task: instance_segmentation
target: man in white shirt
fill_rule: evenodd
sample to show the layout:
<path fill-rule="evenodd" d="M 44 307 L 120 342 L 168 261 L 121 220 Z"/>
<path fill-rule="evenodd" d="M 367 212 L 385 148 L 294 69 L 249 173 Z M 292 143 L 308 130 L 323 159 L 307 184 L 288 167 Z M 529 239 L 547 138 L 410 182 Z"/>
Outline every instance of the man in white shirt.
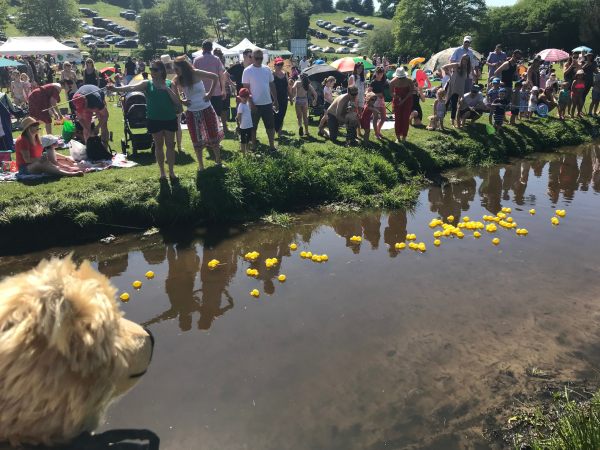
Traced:
<path fill-rule="evenodd" d="M 268 137 L 271 151 L 276 150 L 274 143 L 274 122 L 273 107 L 278 111 L 279 108 L 273 74 L 271 70 L 266 66 L 262 64 L 263 58 L 262 50 L 257 49 L 252 52 L 253 64 L 245 68 L 242 77 L 242 83 L 250 92 L 251 96 L 249 101 L 252 112 L 254 128 L 252 134 L 252 148 L 256 149 L 256 132 L 260 119 L 262 118 Z"/>
<path fill-rule="evenodd" d="M 468 76 L 465 89 L 469 90 L 473 83 L 473 78 L 474 74 L 478 71 L 479 64 L 479 60 L 475 55 L 470 47 L 471 43 L 471 36 L 465 36 L 463 40 L 463 45 L 455 50 L 450 58 L 450 63 L 458 63 L 464 54 L 468 54 L 471 60 L 472 72 Z"/>
<path fill-rule="evenodd" d="M 303 56 L 303 57 L 299 64 L 301 72 L 302 70 L 303 72 L 306 68 L 310 67 L 310 62 L 308 61 L 306 56 Z"/>

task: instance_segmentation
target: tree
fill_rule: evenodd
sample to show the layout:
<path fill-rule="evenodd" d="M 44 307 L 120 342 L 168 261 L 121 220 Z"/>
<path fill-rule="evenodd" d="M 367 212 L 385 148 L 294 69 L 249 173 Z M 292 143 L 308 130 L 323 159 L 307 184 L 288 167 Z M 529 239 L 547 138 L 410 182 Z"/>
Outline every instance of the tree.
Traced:
<path fill-rule="evenodd" d="M 327 12 L 334 12 L 335 10 L 333 6 L 333 1 L 331 0 L 312 0 L 312 12 L 314 13 Z"/>
<path fill-rule="evenodd" d="M 584 0 L 582 9 L 586 13 L 580 17 L 581 22 L 580 25 L 580 38 L 583 43 L 587 43 L 591 47 L 598 53 L 600 42 L 600 3 L 596 0 Z"/>
<path fill-rule="evenodd" d="M 459 38 L 466 33 L 470 33 L 478 29 L 479 24 L 486 11 L 485 0 L 400 0 L 397 6 L 395 15 L 393 20 L 398 52 L 405 54 L 413 54 L 428 55 L 447 47 L 454 46 L 463 41 Z"/>
<path fill-rule="evenodd" d="M 184 48 L 184 52 L 187 53 L 187 49 L 190 44 L 199 44 L 205 37 L 204 27 L 208 22 L 199 4 L 192 0 L 167 0 L 164 6 L 163 14 L 164 16 L 164 32 L 174 38 L 178 38 L 181 42 Z"/>
<path fill-rule="evenodd" d="M 305 38 L 310 22 L 310 17 L 312 5 L 309 0 L 294 0 L 288 4 L 283 16 L 288 32 L 288 38 Z"/>
<path fill-rule="evenodd" d="M 161 39 L 164 33 L 163 28 L 163 13 L 157 8 L 154 9 L 144 10 L 141 15 L 138 26 L 138 36 L 141 44 L 146 47 L 152 49 L 152 53 L 155 54 L 157 49 L 163 47 L 160 45 Z"/>
<path fill-rule="evenodd" d="M 0 14 L 0 32 L 4 32 L 5 30 L 7 18 L 6 19 L 6 14 Z M 4 0 L 0 0 L 0 11 L 7 11 L 8 5 L 8 3 Z"/>
<path fill-rule="evenodd" d="M 348 0 L 338 0 L 336 3 L 336 9 L 338 10 L 347 11 L 351 11 L 351 8 Z"/>
<path fill-rule="evenodd" d="M 19 10 L 18 19 L 16 25 L 19 30 L 29 35 L 35 35 L 50 36 L 60 39 L 74 34 L 78 29 L 78 24 L 77 20 L 79 16 L 77 5 L 74 0 L 29 0 Z"/>
<path fill-rule="evenodd" d="M 398 2 L 398 0 L 380 0 L 379 13 L 382 17 L 390 19 L 394 16 Z"/>
<path fill-rule="evenodd" d="M 363 13 L 362 9 L 361 0 L 348 0 L 349 8 L 350 6 L 350 11 L 358 14 L 362 14 Z"/>
<path fill-rule="evenodd" d="M 129 3 L 129 8 L 139 13 L 143 8 L 144 10 L 144 5 L 142 1 L 143 0 L 130 0 Z"/>
<path fill-rule="evenodd" d="M 371 16 L 375 15 L 374 14 L 374 4 L 373 0 L 362 0 L 362 4 L 361 7 L 364 15 Z"/>
<path fill-rule="evenodd" d="M 395 50 L 395 45 L 392 27 L 389 25 L 383 25 L 385 26 L 378 27 L 369 34 L 365 42 L 365 48 L 362 52 L 367 55 L 373 55 L 373 54 L 390 56 Z"/>

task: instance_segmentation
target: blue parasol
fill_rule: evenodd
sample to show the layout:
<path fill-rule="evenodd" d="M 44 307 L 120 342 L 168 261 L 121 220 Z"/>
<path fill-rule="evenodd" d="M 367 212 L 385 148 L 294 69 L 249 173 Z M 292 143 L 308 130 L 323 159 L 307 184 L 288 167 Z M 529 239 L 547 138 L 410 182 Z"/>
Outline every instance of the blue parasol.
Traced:
<path fill-rule="evenodd" d="M 23 64 L 18 62 L 10 59 L 0 57 L 0 67 L 15 67 L 20 66 L 25 64 Z"/>
<path fill-rule="evenodd" d="M 314 60 L 313 64 L 318 64 L 316 65 L 325 64 L 325 61 L 321 59 L 319 59 L 315 61 Z"/>
<path fill-rule="evenodd" d="M 591 53 L 592 51 L 592 49 L 586 46 L 580 46 L 573 49 L 572 52 L 578 52 Z"/>

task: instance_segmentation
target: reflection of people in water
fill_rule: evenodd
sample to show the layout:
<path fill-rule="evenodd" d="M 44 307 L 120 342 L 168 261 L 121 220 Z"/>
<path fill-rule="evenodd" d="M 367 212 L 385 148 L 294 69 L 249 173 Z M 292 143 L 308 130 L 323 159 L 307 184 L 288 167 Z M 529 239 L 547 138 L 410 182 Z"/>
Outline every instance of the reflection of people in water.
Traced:
<path fill-rule="evenodd" d="M 149 325 L 178 317 L 180 331 L 189 331 L 191 327 L 193 313 L 200 310 L 200 306 L 194 296 L 194 287 L 199 266 L 199 259 L 194 246 L 177 246 L 177 249 L 174 244 L 168 244 L 167 250 L 168 273 L 165 284 L 165 289 L 171 305 L 170 309 L 162 313 L 144 324 Z"/>
<path fill-rule="evenodd" d="M 500 176 L 500 166 L 493 166 L 493 167 L 482 169 L 480 175 L 482 181 L 479 187 L 479 193 L 481 200 L 481 204 L 486 210 L 494 215 L 501 210 L 501 200 L 500 198 L 502 186 L 502 180 Z"/>
<path fill-rule="evenodd" d="M 438 213 L 444 221 L 449 215 L 454 215 L 456 224 L 460 220 L 462 205 L 461 206 L 462 196 L 462 187 L 461 183 L 451 184 L 453 183 L 446 183 L 440 187 L 436 185 L 429 187 L 428 196 L 430 203 L 430 211 Z"/>
<path fill-rule="evenodd" d="M 546 161 L 540 158 L 535 160 L 531 163 L 531 167 L 533 171 L 534 176 L 538 178 L 542 177 L 543 171 L 544 166 L 545 168 L 546 162 Z"/>
<path fill-rule="evenodd" d="M 234 307 L 233 300 L 226 289 L 233 278 L 237 270 L 237 253 L 236 248 L 231 246 L 230 242 L 224 242 L 217 250 L 204 247 L 200 271 L 202 300 L 199 308 L 200 316 L 198 323 L 198 328 L 204 330 L 208 330 L 216 318 L 221 316 L 226 312 Z M 213 259 L 218 259 L 221 263 L 218 270 L 213 270 L 209 269 L 207 263 Z M 222 307 L 222 293 L 225 294 L 227 305 Z"/>
<path fill-rule="evenodd" d="M 573 153 L 568 153 L 562 156 L 562 162 L 560 167 L 559 178 L 560 187 L 563 192 L 564 198 L 569 200 L 573 200 L 574 193 L 577 188 L 577 182 L 579 175 L 579 170 L 578 166 L 577 155 Z"/>
<path fill-rule="evenodd" d="M 362 236 L 362 229 L 359 216 L 355 214 L 339 214 L 334 219 L 331 225 L 335 232 L 346 239 L 346 247 L 351 248 L 354 254 L 358 254 L 360 251 L 360 245 L 353 243 L 350 239 L 353 235 Z"/>
<path fill-rule="evenodd" d="M 405 210 L 397 210 L 389 213 L 388 218 L 388 224 L 384 231 L 384 241 L 388 246 L 388 251 L 391 257 L 395 257 L 398 253 L 395 249 L 394 245 L 398 242 L 404 242 L 407 234 L 407 215 Z"/>
<path fill-rule="evenodd" d="M 516 162 L 513 164 L 507 165 L 505 168 L 504 174 L 502 178 L 502 200 L 509 201 L 510 199 L 509 191 L 512 189 L 515 183 L 520 177 L 520 163 Z"/>
<path fill-rule="evenodd" d="M 381 214 L 375 211 L 366 213 L 362 216 L 361 221 L 364 237 L 371 245 L 372 249 L 378 249 L 379 243 L 381 236 Z"/>
<path fill-rule="evenodd" d="M 166 246 L 159 244 L 152 245 L 148 245 L 142 249 L 142 254 L 146 262 L 150 265 L 156 265 L 161 264 L 165 261 L 166 257 Z"/>
<path fill-rule="evenodd" d="M 530 167 L 530 163 L 527 161 L 523 161 L 519 163 L 520 171 L 520 176 L 515 181 L 512 187 L 515 195 L 515 203 L 518 205 L 524 205 L 524 196 L 527 186 L 529 175 Z"/>
<path fill-rule="evenodd" d="M 592 155 L 591 148 L 586 148 L 583 153 L 581 157 L 581 161 L 579 175 L 577 182 L 581 191 L 588 191 L 589 187 L 592 177 Z"/>
<path fill-rule="evenodd" d="M 119 254 L 103 259 L 100 255 L 98 263 L 98 271 L 104 275 L 109 278 L 119 276 L 127 270 L 128 266 L 128 257 L 129 255 L 126 251 L 125 253 Z"/>
<path fill-rule="evenodd" d="M 550 199 L 552 203 L 556 203 L 559 198 L 560 189 L 559 178 L 561 162 L 559 158 L 555 158 L 549 162 L 548 179 L 548 185 L 547 192 Z"/>
<path fill-rule="evenodd" d="M 591 150 L 592 172 L 592 186 L 595 192 L 600 192 L 600 144 L 592 146 Z"/>

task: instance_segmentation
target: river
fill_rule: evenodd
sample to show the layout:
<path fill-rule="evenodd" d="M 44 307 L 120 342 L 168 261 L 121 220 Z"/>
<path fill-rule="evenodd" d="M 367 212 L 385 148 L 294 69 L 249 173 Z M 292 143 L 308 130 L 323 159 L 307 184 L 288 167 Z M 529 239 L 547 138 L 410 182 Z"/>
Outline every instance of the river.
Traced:
<path fill-rule="evenodd" d="M 600 358 L 599 336 L 600 240 L 600 144 L 596 143 L 488 168 L 447 173 L 448 182 L 423 189 L 413 211 L 310 212 L 296 216 L 292 226 L 260 225 L 214 230 L 200 229 L 173 242 L 160 237 L 125 236 L 110 245 L 90 244 L 70 249 L 58 248 L 16 257 L 0 257 L 0 276 L 28 269 L 42 257 L 74 251 L 76 258 L 87 258 L 122 291 L 130 292 L 131 300 L 121 305 L 128 318 L 148 325 L 156 337 L 155 359 L 140 384 L 110 409 L 102 429 L 147 428 L 159 435 L 162 449 L 478 449 L 502 447 L 483 438 L 484 426 L 499 404 L 530 389 L 532 370 L 546 371 L 559 381 L 595 377 Z M 508 207 L 515 221 L 530 232 L 523 238 L 504 228 L 476 239 L 468 229 L 463 239 L 443 237 L 441 247 L 434 247 L 430 220 L 453 215 L 456 223 L 466 216 L 479 221 Z M 427 245 L 427 252 L 393 249 L 410 232 Z M 328 255 L 328 261 L 320 263 L 301 258 L 300 251 Z M 557 227 L 549 222 L 557 208 L 567 211 Z M 254 251 L 261 253 L 257 263 L 246 262 L 244 254 Z M 280 263 L 267 270 L 264 259 L 276 257 Z M 139 292 L 130 287 L 136 278 L 144 282 Z M 206 264 L 216 258 L 221 264 L 211 271 Z M 258 277 L 247 276 L 247 268 L 258 268 Z M 153 280 L 143 278 L 147 269 L 156 272 Z M 354 235 L 363 237 L 359 244 L 350 240 Z M 498 247 L 491 243 L 492 237 L 501 238 Z M 278 274 L 286 274 L 286 282 L 277 281 Z M 258 299 L 248 293 L 258 288 Z"/>

